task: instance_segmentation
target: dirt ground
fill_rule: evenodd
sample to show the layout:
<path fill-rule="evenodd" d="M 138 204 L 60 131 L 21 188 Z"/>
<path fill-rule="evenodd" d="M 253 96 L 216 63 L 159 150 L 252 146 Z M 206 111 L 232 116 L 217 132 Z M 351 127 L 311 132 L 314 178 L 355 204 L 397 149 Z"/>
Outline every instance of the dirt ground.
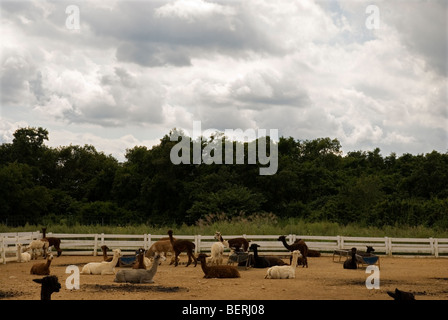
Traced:
<path fill-rule="evenodd" d="M 76 265 L 81 269 L 84 264 L 89 262 L 102 261 L 102 256 L 68 256 L 54 257 L 51 267 L 51 274 L 58 276 L 63 289 L 52 295 L 52 300 L 236 300 L 393 300 L 385 293 L 396 288 L 414 293 L 416 300 L 448 300 L 448 258 L 424 258 L 380 257 L 380 289 L 367 289 L 366 280 L 370 273 L 366 273 L 366 269 L 348 270 L 343 269 L 342 262 L 334 262 L 331 255 L 309 258 L 309 268 L 297 267 L 296 278 L 283 280 L 265 279 L 266 269 L 259 269 L 239 267 L 241 278 L 233 279 L 205 279 L 199 263 L 196 268 L 192 265 L 187 267 L 181 264 L 175 267 L 165 260 L 159 267 L 153 284 L 120 284 L 113 282 L 115 275 L 80 275 L 80 289 L 67 290 L 65 281 L 69 275 L 66 271 L 67 265 Z M 40 285 L 31 280 L 42 276 L 29 275 L 31 267 L 36 261 L 24 263 L 11 262 L 0 265 L 0 300 L 40 300 Z M 186 257 L 182 256 L 181 262 L 186 261 Z M 44 261 L 41 257 L 38 262 Z"/>

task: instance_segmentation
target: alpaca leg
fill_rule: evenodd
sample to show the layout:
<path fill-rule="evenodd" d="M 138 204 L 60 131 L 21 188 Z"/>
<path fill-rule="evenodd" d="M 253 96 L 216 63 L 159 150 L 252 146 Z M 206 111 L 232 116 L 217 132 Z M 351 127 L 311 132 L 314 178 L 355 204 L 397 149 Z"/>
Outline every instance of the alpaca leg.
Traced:
<path fill-rule="evenodd" d="M 186 253 L 188 254 L 188 261 L 186 267 L 188 267 L 191 263 L 192 262 L 191 253 L 190 252 Z"/>

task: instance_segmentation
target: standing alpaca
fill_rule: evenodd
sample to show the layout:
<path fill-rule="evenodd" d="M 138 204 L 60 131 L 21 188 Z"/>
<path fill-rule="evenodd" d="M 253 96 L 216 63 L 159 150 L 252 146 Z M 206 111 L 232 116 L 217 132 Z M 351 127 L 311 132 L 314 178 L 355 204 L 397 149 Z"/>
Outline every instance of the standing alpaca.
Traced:
<path fill-rule="evenodd" d="M 151 247 L 147 250 L 146 255 L 147 258 L 152 258 L 157 254 L 164 255 L 166 258 L 169 251 L 171 255 L 172 253 L 171 264 L 174 263 L 174 252 L 169 237 L 168 239 L 162 238 L 151 245 Z M 177 240 L 174 237 L 173 240 Z"/>
<path fill-rule="evenodd" d="M 88 263 L 82 268 L 81 273 L 82 274 L 93 274 L 97 275 L 114 274 L 115 272 L 115 267 L 121 254 L 121 250 L 119 249 L 115 249 L 112 261 L 108 262 L 104 261 L 100 262 L 94 262 Z"/>
<path fill-rule="evenodd" d="M 222 242 L 215 242 L 211 247 L 211 251 L 210 264 L 215 265 L 213 264 L 220 265 L 223 263 L 223 260 L 224 246 Z"/>
<path fill-rule="evenodd" d="M 296 250 L 299 250 L 302 256 L 302 267 L 308 267 L 307 259 L 308 255 L 308 248 L 306 244 L 303 240 L 300 239 L 292 244 L 293 245 L 288 245 L 286 241 L 286 237 L 283 235 L 278 238 L 279 241 L 281 241 L 285 248 L 292 252 Z M 290 258 L 290 265 L 292 260 L 292 259 L 292 255 Z"/>
<path fill-rule="evenodd" d="M 300 251 L 296 250 L 292 253 L 293 258 L 292 259 L 292 264 L 289 266 L 276 266 L 270 267 L 267 271 L 265 278 L 272 279 L 290 279 L 295 278 L 295 273 L 297 265 L 297 262 L 300 255 Z"/>
<path fill-rule="evenodd" d="M 247 252 L 249 247 L 249 241 L 242 237 L 235 238 L 227 240 L 224 240 L 220 232 L 216 231 L 215 236 L 213 237 L 221 242 L 227 247 L 234 250 L 235 251 L 240 251 L 241 249 L 245 252 Z"/>
<path fill-rule="evenodd" d="M 41 300 L 51 300 L 51 294 L 55 292 L 59 292 L 61 285 L 58 280 L 57 276 L 51 275 L 53 276 L 47 276 L 41 279 L 33 279 L 34 282 L 41 284 Z"/>
<path fill-rule="evenodd" d="M 206 260 L 207 256 L 206 254 L 202 253 L 200 254 L 199 254 L 197 259 L 200 261 L 202 269 L 204 273 L 204 278 L 239 278 L 240 276 L 239 272 L 235 267 L 231 266 L 223 265 L 219 265 L 207 266 Z"/>
<path fill-rule="evenodd" d="M 147 270 L 137 269 L 119 270 L 115 277 L 114 282 L 125 283 L 127 282 L 132 283 L 154 283 L 153 278 L 157 271 L 158 265 L 161 258 L 166 259 L 158 254 L 156 254 L 151 268 Z"/>
<path fill-rule="evenodd" d="M 46 237 L 46 227 L 42 228 L 42 234 L 43 232 L 42 240 L 47 241 L 48 241 L 48 248 L 52 246 L 57 250 L 57 257 L 59 257 L 61 255 L 62 251 L 60 248 L 61 241 L 59 238 L 53 237 Z"/>
<path fill-rule="evenodd" d="M 357 269 L 357 261 L 356 254 L 357 250 L 355 247 L 351 249 L 351 258 L 350 258 L 345 261 L 344 260 L 343 268 L 346 269 Z"/>
<path fill-rule="evenodd" d="M 172 246 L 175 254 L 174 263 L 176 267 L 178 264 L 178 257 L 180 253 L 185 251 L 187 253 L 188 257 L 188 261 L 186 267 L 190 265 L 192 260 L 194 261 L 194 265 L 196 268 L 197 264 L 197 260 L 193 253 L 193 252 L 195 248 L 195 244 L 190 241 L 181 239 L 177 240 L 174 240 L 173 236 L 173 231 L 169 229 L 168 233 L 170 240 Z"/>
<path fill-rule="evenodd" d="M 253 267 L 256 268 L 263 268 L 270 267 L 270 263 L 269 262 L 266 258 L 258 256 L 258 247 L 260 247 L 259 245 L 254 243 L 254 244 L 251 245 L 250 248 L 254 253 L 254 263 Z"/>

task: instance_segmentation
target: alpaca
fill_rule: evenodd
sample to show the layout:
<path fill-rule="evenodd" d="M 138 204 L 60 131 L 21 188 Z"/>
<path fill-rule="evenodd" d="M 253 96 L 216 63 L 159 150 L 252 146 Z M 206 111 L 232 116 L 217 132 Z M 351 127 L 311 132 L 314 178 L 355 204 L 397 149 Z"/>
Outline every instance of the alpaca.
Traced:
<path fill-rule="evenodd" d="M 117 273 L 115 277 L 114 282 L 125 283 L 127 282 L 132 283 L 154 283 L 153 277 L 156 274 L 160 259 L 167 259 L 159 254 L 156 254 L 151 268 L 147 270 L 138 269 L 134 269 L 120 270 Z"/>
<path fill-rule="evenodd" d="M 232 249 L 236 251 L 240 251 L 241 249 L 245 252 L 247 252 L 249 247 L 249 241 L 242 237 L 225 240 L 222 238 L 222 234 L 220 232 L 216 231 L 215 235 L 215 239 L 219 240 L 221 242 L 227 247 Z"/>
<path fill-rule="evenodd" d="M 169 252 L 173 255 L 171 259 L 171 264 L 174 263 L 174 252 L 173 248 L 169 239 L 169 237 L 167 241 L 164 237 L 151 245 L 151 247 L 147 250 L 146 255 L 147 258 L 153 258 L 155 254 L 162 254 L 162 252 L 165 257 L 167 257 L 167 253 Z M 175 238 L 172 239 L 176 240 Z"/>
<path fill-rule="evenodd" d="M 215 242 L 211 247 L 211 253 L 210 262 L 213 266 L 213 264 L 219 265 L 223 263 L 223 260 L 224 246 L 222 242 Z"/>
<path fill-rule="evenodd" d="M 17 261 L 20 262 L 29 262 L 31 259 L 31 255 L 27 252 L 22 252 L 22 244 L 18 243 L 20 244 L 17 244 Z"/>
<path fill-rule="evenodd" d="M 132 267 L 134 269 L 146 269 L 148 265 L 145 263 L 145 259 L 148 259 L 149 262 L 149 259 L 145 257 L 145 250 L 141 248 L 137 251 L 139 252 L 138 255 L 137 260 Z"/>
<path fill-rule="evenodd" d="M 357 269 L 357 261 L 356 254 L 357 250 L 355 247 L 351 249 L 351 258 L 348 258 L 345 262 L 344 260 L 343 268 L 346 269 Z"/>
<path fill-rule="evenodd" d="M 25 251 L 31 250 L 31 259 L 37 259 L 37 258 L 41 253 L 44 258 L 46 258 L 47 251 L 49 247 L 49 245 L 48 241 L 38 239 L 30 242 L 30 243 L 25 249 Z"/>
<path fill-rule="evenodd" d="M 301 254 L 299 250 L 295 250 L 292 254 L 292 264 L 289 266 L 276 266 L 270 267 L 267 271 L 265 278 L 272 279 L 290 279 L 295 278 L 295 271 L 297 266 L 297 262 L 299 257 Z"/>
<path fill-rule="evenodd" d="M 48 248 L 52 246 L 57 250 L 57 257 L 59 257 L 61 255 L 62 251 L 60 248 L 61 241 L 59 238 L 53 237 L 46 237 L 46 228 L 45 226 L 42 230 L 43 235 L 41 240 L 49 241 L 48 242 Z"/>
<path fill-rule="evenodd" d="M 206 259 L 208 257 L 206 254 L 202 253 L 198 255 L 197 259 L 200 261 L 202 269 L 204 273 L 204 278 L 240 278 L 240 274 L 236 267 L 224 265 L 219 265 L 207 266 Z"/>
<path fill-rule="evenodd" d="M 256 268 L 263 268 L 270 267 L 270 263 L 269 262 L 266 258 L 258 256 L 258 247 L 260 247 L 259 245 L 254 243 L 254 244 L 251 245 L 249 249 L 251 249 L 254 253 L 254 262 L 253 267 Z"/>
<path fill-rule="evenodd" d="M 104 261 L 100 262 L 94 262 L 88 263 L 82 268 L 81 273 L 82 274 L 94 274 L 98 275 L 113 274 L 115 273 L 115 267 L 121 254 L 121 250 L 119 249 L 115 249 L 112 261 L 108 262 Z"/>
<path fill-rule="evenodd" d="M 46 263 L 37 263 L 35 264 L 31 267 L 30 274 L 41 275 L 49 275 L 50 273 L 50 266 L 53 259 L 53 255 L 50 255 L 47 259 Z"/>
<path fill-rule="evenodd" d="M 396 287 L 395 292 L 387 291 L 387 294 L 395 300 L 415 300 L 414 294 L 410 292 L 408 292 L 402 291 L 397 288 Z"/>
<path fill-rule="evenodd" d="M 57 276 L 51 275 L 53 276 L 47 276 L 43 278 L 39 279 L 33 279 L 34 282 L 41 284 L 41 300 L 51 300 L 51 297 L 52 293 L 57 292 L 61 289 L 61 285 L 58 280 Z"/>
<path fill-rule="evenodd" d="M 174 240 L 173 236 L 173 231 L 169 229 L 168 233 L 170 240 L 172 246 L 175 254 L 174 263 L 175 266 L 179 265 L 178 264 L 178 257 L 180 253 L 185 251 L 187 253 L 188 257 L 188 261 L 186 265 L 187 268 L 190 265 L 192 260 L 194 261 L 194 265 L 196 268 L 197 264 L 197 260 L 193 253 L 193 252 L 195 248 L 195 244 L 190 241 L 186 240 L 178 239 L 180 240 Z"/>
<path fill-rule="evenodd" d="M 281 241 L 285 248 L 292 252 L 292 251 L 299 250 L 302 256 L 302 267 L 308 267 L 307 256 L 308 258 L 308 248 L 305 242 L 301 239 L 295 241 L 292 245 L 288 245 L 286 241 L 286 237 L 283 235 L 278 238 L 279 241 Z M 291 266 L 292 257 L 291 255 L 290 260 L 290 264 Z"/>
<path fill-rule="evenodd" d="M 371 246 L 366 246 L 367 250 L 365 251 L 357 251 L 357 254 L 363 257 L 368 257 L 373 255 L 373 252 L 376 250 Z"/>

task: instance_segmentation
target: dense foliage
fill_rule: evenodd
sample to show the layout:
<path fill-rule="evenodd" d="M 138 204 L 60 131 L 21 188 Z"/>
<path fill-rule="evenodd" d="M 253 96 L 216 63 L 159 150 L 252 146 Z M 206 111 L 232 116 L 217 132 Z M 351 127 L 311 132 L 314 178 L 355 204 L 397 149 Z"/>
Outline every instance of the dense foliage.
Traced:
<path fill-rule="evenodd" d="M 225 214 L 228 218 L 265 212 L 280 218 L 298 218 L 307 221 L 329 221 L 344 224 L 355 222 L 368 226 L 403 225 L 448 228 L 448 153 L 442 154 L 436 151 L 423 155 L 410 154 L 382 156 L 379 149 L 371 151 L 355 151 L 342 155 L 340 142 L 336 139 L 322 138 L 311 140 L 297 140 L 291 137 L 280 137 L 278 145 L 278 172 L 274 175 L 259 175 L 259 164 L 185 164 L 173 165 L 169 155 L 176 141 L 170 141 L 169 135 L 164 136 L 158 144 L 150 149 L 140 146 L 127 150 L 125 162 L 121 163 L 111 156 L 97 151 L 92 145 L 49 148 L 44 143 L 48 138 L 48 130 L 29 127 L 16 130 L 12 143 L 0 144 L 0 222 L 10 225 L 36 224 L 49 222 L 65 224 L 85 224 L 96 223 L 122 225 L 138 223 L 163 224 L 194 224 L 212 214 Z"/>

